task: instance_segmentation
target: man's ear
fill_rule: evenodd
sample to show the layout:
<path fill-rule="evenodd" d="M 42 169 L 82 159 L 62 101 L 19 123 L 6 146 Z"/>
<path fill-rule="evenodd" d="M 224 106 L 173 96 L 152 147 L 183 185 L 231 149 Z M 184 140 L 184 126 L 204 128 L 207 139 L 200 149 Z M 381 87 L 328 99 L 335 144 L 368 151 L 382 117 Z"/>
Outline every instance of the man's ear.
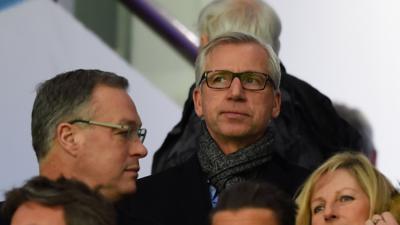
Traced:
<path fill-rule="evenodd" d="M 272 112 L 272 118 L 274 118 L 278 117 L 280 113 L 281 103 L 281 95 L 280 91 L 274 91 L 274 98 Z"/>
<path fill-rule="evenodd" d="M 64 151 L 70 155 L 74 157 L 76 157 L 78 153 L 79 145 L 78 139 L 79 141 L 79 139 L 77 134 L 79 129 L 75 126 L 69 123 L 60 123 L 57 127 L 57 141 Z"/>
<path fill-rule="evenodd" d="M 195 111 L 198 117 L 202 117 L 203 115 L 202 102 L 201 89 L 200 91 L 201 86 L 197 87 L 196 87 L 193 92 L 193 99 Z"/>

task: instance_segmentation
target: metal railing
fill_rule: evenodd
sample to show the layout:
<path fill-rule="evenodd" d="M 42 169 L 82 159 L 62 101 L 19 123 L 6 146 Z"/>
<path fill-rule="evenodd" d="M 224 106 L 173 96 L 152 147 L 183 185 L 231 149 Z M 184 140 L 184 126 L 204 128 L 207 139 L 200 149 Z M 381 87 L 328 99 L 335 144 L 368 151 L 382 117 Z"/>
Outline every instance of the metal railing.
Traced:
<path fill-rule="evenodd" d="M 145 23 L 154 31 L 158 34 L 169 44 L 186 60 L 191 64 L 194 65 L 198 50 L 197 46 L 199 42 L 197 37 L 183 25 L 178 21 L 166 15 L 162 10 L 157 8 L 151 4 L 148 0 L 119 0 L 129 9 Z"/>

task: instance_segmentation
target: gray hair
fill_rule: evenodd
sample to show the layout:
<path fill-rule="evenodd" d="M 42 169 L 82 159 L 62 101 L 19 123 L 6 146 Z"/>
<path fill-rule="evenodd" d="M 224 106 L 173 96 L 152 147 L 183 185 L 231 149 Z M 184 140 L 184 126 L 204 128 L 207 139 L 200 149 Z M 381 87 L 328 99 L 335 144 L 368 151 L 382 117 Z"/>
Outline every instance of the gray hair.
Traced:
<path fill-rule="evenodd" d="M 211 40 L 208 44 L 201 49 L 198 55 L 195 65 L 195 74 L 196 86 L 199 86 L 202 75 L 205 71 L 205 64 L 206 58 L 212 50 L 219 46 L 223 44 L 239 44 L 252 43 L 257 44 L 265 50 L 269 57 L 268 56 L 265 63 L 267 72 L 273 81 L 277 90 L 279 89 L 281 76 L 280 63 L 279 59 L 273 50 L 271 46 L 250 35 L 242 33 L 236 32 L 228 32 Z"/>
<path fill-rule="evenodd" d="M 20 188 L 15 188 L 7 192 L 5 196 L 5 201 L 2 207 L 2 213 L 7 221 L 10 221 L 19 207 L 26 203 L 31 202 L 37 203 L 49 207 L 62 206 L 64 213 L 65 224 L 70 225 L 116 225 L 116 216 L 112 204 L 105 199 L 100 193 L 93 191 L 83 183 L 76 180 L 68 180 L 64 178 L 60 178 L 54 181 L 44 177 L 37 176 L 32 178 Z"/>
<path fill-rule="evenodd" d="M 45 157 L 51 148 L 53 140 L 56 134 L 56 128 L 59 123 L 68 121 L 72 119 L 87 110 L 86 107 L 91 98 L 92 93 L 95 87 L 102 85 L 119 88 L 126 90 L 129 85 L 127 79 L 110 72 L 106 72 L 98 70 L 85 70 L 81 69 L 79 70 L 71 71 L 57 75 L 53 78 L 46 81 L 38 86 L 37 90 L 37 94 L 33 105 L 31 126 L 32 138 L 32 142 L 35 153 L 39 161 Z"/>
<path fill-rule="evenodd" d="M 215 0 L 203 8 L 199 15 L 197 28 L 200 35 L 206 34 L 210 40 L 226 32 L 231 32 L 233 31 L 247 33 L 257 37 L 263 41 L 271 45 L 277 54 L 279 53 L 280 45 L 279 37 L 281 32 L 281 23 L 279 17 L 272 7 L 268 5 L 265 1 L 259 0 Z"/>

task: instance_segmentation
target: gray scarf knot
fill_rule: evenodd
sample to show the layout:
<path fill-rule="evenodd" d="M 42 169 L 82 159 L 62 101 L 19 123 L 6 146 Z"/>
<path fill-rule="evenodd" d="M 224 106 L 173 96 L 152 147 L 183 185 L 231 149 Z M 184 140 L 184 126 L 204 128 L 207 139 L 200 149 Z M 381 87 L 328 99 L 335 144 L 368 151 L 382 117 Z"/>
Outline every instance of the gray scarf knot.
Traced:
<path fill-rule="evenodd" d="M 202 170 L 206 173 L 209 181 L 213 186 L 217 188 L 217 192 L 220 192 L 230 185 L 244 181 L 248 177 L 242 176 L 248 172 L 252 173 L 251 170 L 270 160 L 272 156 L 272 151 L 271 144 L 273 141 L 272 132 L 268 129 L 263 137 L 255 143 L 246 147 L 242 148 L 231 154 L 225 155 L 212 138 L 208 132 L 206 125 L 202 122 L 202 133 L 199 139 L 199 150 L 197 153 Z"/>

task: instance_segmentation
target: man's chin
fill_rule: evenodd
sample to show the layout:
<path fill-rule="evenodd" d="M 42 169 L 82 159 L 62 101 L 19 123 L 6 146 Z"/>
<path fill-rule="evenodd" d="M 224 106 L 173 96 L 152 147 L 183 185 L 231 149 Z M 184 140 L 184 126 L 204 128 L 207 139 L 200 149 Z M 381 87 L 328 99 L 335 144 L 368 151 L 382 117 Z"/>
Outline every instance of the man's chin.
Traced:
<path fill-rule="evenodd" d="M 112 186 L 114 187 L 108 186 L 109 187 L 104 186 L 99 189 L 100 193 L 107 199 L 114 202 L 115 201 L 119 200 L 122 196 L 131 194 L 136 192 L 137 187 L 136 186 L 136 181 L 133 180 L 124 184 L 120 184 L 119 186 Z"/>
<path fill-rule="evenodd" d="M 248 127 L 238 126 L 227 126 L 221 129 L 221 134 L 222 132 L 223 136 L 228 137 L 234 139 L 240 139 L 244 137 L 248 136 L 249 130 L 249 128 Z"/>

